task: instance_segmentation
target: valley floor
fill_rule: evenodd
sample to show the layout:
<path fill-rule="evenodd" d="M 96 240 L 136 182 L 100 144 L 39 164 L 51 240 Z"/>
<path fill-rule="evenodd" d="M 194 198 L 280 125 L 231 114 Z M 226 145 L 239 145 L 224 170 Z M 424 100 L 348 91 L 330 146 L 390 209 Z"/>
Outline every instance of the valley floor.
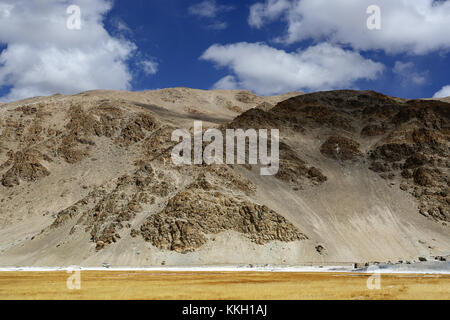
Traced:
<path fill-rule="evenodd" d="M 39 272 L 0 272 L 0 299 L 154 299 L 169 300 L 216 299 L 249 300 L 256 299 L 261 300 L 320 299 L 450 299 L 450 274 L 380 274 L 379 289 L 374 288 L 370 290 L 367 285 L 370 274 L 320 272 L 316 273 L 296 272 L 221 272 L 125 271 L 89 271 L 81 270 L 80 275 L 80 290 L 68 289 L 68 279 L 75 274 L 69 274 L 65 271 Z M 76 282 L 69 281 L 72 285 Z"/>

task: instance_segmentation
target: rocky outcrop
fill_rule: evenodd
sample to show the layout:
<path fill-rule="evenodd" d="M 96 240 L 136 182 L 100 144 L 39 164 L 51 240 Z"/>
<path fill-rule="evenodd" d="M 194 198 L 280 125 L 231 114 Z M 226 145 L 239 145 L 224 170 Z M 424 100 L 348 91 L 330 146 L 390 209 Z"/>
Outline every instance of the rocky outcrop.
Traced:
<path fill-rule="evenodd" d="M 395 183 L 404 191 L 413 195 L 417 200 L 418 212 L 434 220 L 445 223 L 450 221 L 450 198 L 448 198 L 450 182 L 449 172 L 450 168 L 449 154 L 450 148 L 450 105 L 442 101 L 419 100 L 407 100 L 389 97 L 372 91 L 362 91 L 340 90 L 342 91 L 321 92 L 294 97 L 280 103 L 266 112 L 261 112 L 256 115 L 257 123 L 261 123 L 263 117 L 270 126 L 285 128 L 287 136 L 292 129 L 304 135 L 314 131 L 319 137 L 324 137 L 325 141 L 320 147 L 320 152 L 328 158 L 351 163 L 357 160 L 359 164 L 368 161 L 368 168 L 377 173 L 390 184 Z M 299 175 L 305 175 L 307 167 L 304 160 L 287 161 L 280 157 L 280 176 L 290 177 L 294 171 Z M 367 150 L 362 146 L 368 143 L 370 138 L 370 146 Z M 287 163 L 292 170 L 287 170 L 282 166 Z"/>
<path fill-rule="evenodd" d="M 402 191 L 408 192 L 418 200 L 419 212 L 423 215 L 435 220 L 445 223 L 450 221 L 449 175 L 450 167 L 449 155 L 450 147 L 450 136 L 449 132 L 450 122 L 449 105 L 440 102 L 430 101 L 414 101 L 407 102 L 396 108 L 396 112 L 392 117 L 391 122 L 397 126 L 393 129 L 367 153 L 371 162 L 370 169 L 380 174 L 382 178 L 398 183 Z"/>
<path fill-rule="evenodd" d="M 307 165 L 306 161 L 300 159 L 298 155 L 285 143 L 280 143 L 280 161 L 279 170 L 276 177 L 286 182 L 291 183 L 298 187 L 301 187 L 310 183 L 317 185 L 323 183 L 327 181 L 327 177 L 323 174 L 321 170 L 315 167 Z"/>
<path fill-rule="evenodd" d="M 0 168 L 10 168 L 2 175 L 1 181 L 2 185 L 6 187 L 12 187 L 16 185 L 19 185 L 21 180 L 29 182 L 32 182 L 49 175 L 51 173 L 40 162 L 43 156 L 37 151 L 27 150 L 23 152 L 20 151 L 16 152 L 9 151 L 9 158 Z"/>
<path fill-rule="evenodd" d="M 179 193 L 169 200 L 167 205 L 162 212 L 149 216 L 137 232 L 132 232 L 138 234 L 158 248 L 183 253 L 196 250 L 207 242 L 207 236 L 226 231 L 234 231 L 242 233 L 257 244 L 263 244 L 269 241 L 293 241 L 306 239 L 306 236 L 284 218 L 264 205 L 259 205 L 246 201 L 241 201 L 226 195 L 215 189 L 205 190 L 194 185 Z"/>
<path fill-rule="evenodd" d="M 341 136 L 331 136 L 323 143 L 320 149 L 321 153 L 326 156 L 333 159 L 338 160 L 346 161 L 355 159 L 361 156 L 360 147 L 359 143 L 351 139 Z"/>
<path fill-rule="evenodd" d="M 361 136 L 366 137 L 373 137 L 383 135 L 389 130 L 385 124 L 370 124 L 366 126 L 361 130 Z"/>

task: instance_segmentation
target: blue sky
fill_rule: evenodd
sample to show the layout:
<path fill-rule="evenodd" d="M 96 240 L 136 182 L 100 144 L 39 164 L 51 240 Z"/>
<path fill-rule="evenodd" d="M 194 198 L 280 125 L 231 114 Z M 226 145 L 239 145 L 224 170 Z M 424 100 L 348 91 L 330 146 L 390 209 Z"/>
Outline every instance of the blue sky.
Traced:
<path fill-rule="evenodd" d="M 450 56 L 450 5 L 449 1 L 417 0 L 408 2 L 397 0 L 228 0 L 128 0 L 48 0 L 0 0 L 0 101 L 14 100 L 30 96 L 63 93 L 69 94 L 91 89 L 145 90 L 180 86 L 204 89 L 218 88 L 231 89 L 248 89 L 260 94 L 272 94 L 296 90 L 310 92 L 321 90 L 349 88 L 356 89 L 372 89 L 389 95 L 411 98 L 431 97 L 440 91 L 439 96 L 450 96 Z M 67 29 L 66 20 L 74 16 L 66 10 L 71 4 L 80 8 L 81 29 Z M 367 25 L 368 18 L 373 23 L 380 22 L 379 28 L 369 29 Z M 380 9 L 379 13 L 366 11 L 373 3 Z"/>
<path fill-rule="evenodd" d="M 265 41 L 276 36 L 276 32 L 268 30 L 255 30 L 249 27 L 247 22 L 251 1 L 227 1 L 217 2 L 217 4 L 232 6 L 233 10 L 222 12 L 214 19 L 189 14 L 189 8 L 197 2 L 185 0 L 155 0 L 151 1 L 139 0 L 133 0 L 133 5 L 128 1 L 115 0 L 113 9 L 108 13 L 106 28 L 114 33 L 116 19 L 121 19 L 131 30 L 133 39 L 141 50 L 154 57 L 159 64 L 159 71 L 157 75 L 149 77 L 145 76 L 137 77 L 133 83 L 133 89 L 138 90 L 183 86 L 204 89 L 210 89 L 215 82 L 227 74 L 227 70 L 215 68 L 211 63 L 199 59 L 203 52 L 214 43 L 256 42 Z M 214 29 L 211 25 L 218 20 L 227 23 L 227 28 L 220 30 Z M 282 25 L 278 26 L 281 32 Z"/>

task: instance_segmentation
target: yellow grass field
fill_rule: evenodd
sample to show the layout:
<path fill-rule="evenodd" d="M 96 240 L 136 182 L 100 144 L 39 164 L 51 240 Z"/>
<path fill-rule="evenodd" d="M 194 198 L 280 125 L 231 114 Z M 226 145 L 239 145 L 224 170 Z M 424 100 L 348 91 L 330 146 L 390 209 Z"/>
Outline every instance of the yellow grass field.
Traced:
<path fill-rule="evenodd" d="M 277 300 L 288 299 L 450 299 L 450 275 L 381 275 L 380 289 L 368 290 L 367 280 L 370 275 L 364 274 L 334 273 L 236 272 L 164 272 L 142 271 L 81 271 L 81 286 L 79 290 L 70 290 L 67 286 L 67 280 L 71 275 L 64 271 L 56 272 L 0 272 L 0 299 L 163 299 L 191 300 L 202 299 L 256 299 L 260 300 L 273 299 Z"/>

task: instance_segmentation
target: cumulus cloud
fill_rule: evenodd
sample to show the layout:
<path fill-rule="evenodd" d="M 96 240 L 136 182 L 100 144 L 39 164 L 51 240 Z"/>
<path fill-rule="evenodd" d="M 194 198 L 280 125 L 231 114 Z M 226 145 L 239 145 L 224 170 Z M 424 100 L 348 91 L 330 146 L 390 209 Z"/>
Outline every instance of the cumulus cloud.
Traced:
<path fill-rule="evenodd" d="M 0 86 L 11 87 L 10 93 L 0 99 L 5 100 L 14 100 L 33 96 L 60 93 L 69 94 L 92 89 L 130 89 L 131 74 L 127 65 L 127 60 L 135 53 L 137 48 L 133 42 L 127 40 L 123 37 L 113 37 L 104 29 L 102 21 L 106 13 L 111 9 L 111 2 L 106 0 L 62 0 L 54 1 L 0 0 L 0 42 L 7 45 L 0 55 Z M 81 30 L 75 30 L 67 28 L 67 21 L 70 15 L 66 12 L 69 5 L 78 5 L 81 10 Z"/>
<path fill-rule="evenodd" d="M 445 86 L 439 91 L 434 94 L 433 98 L 439 98 L 450 97 L 450 85 L 446 85 L 448 86 Z"/>
<path fill-rule="evenodd" d="M 415 66 L 412 62 L 408 62 L 396 61 L 393 69 L 393 73 L 399 78 L 403 86 L 406 86 L 410 84 L 421 85 L 425 84 L 427 80 L 427 71 L 421 72 L 416 71 Z"/>
<path fill-rule="evenodd" d="M 345 50 L 337 46 L 325 43 L 312 46 L 302 51 L 288 52 L 274 48 L 262 43 L 249 43 L 243 42 L 229 45 L 215 44 L 206 50 L 201 57 L 201 59 L 213 62 L 219 67 L 227 67 L 233 73 L 218 81 L 214 87 L 225 89 L 244 88 L 249 89 L 259 94 L 273 94 L 295 90 L 320 90 L 342 88 L 352 86 L 355 81 L 363 79 L 373 80 L 385 69 L 382 64 L 366 59 L 356 52 Z"/>
<path fill-rule="evenodd" d="M 288 43 L 292 43 L 312 38 L 317 41 L 327 40 L 331 42 L 349 45 L 358 50 L 367 50 L 380 49 L 390 53 L 407 52 L 417 54 L 425 54 L 431 51 L 450 48 L 450 1 L 422 0 L 407 1 L 375 0 L 266 0 L 267 1 L 254 4 L 250 9 L 249 24 L 257 29 L 281 17 L 287 23 L 287 33 L 277 40 Z M 381 30 L 368 30 L 367 25 L 367 8 L 372 5 L 378 5 L 381 10 Z"/>

